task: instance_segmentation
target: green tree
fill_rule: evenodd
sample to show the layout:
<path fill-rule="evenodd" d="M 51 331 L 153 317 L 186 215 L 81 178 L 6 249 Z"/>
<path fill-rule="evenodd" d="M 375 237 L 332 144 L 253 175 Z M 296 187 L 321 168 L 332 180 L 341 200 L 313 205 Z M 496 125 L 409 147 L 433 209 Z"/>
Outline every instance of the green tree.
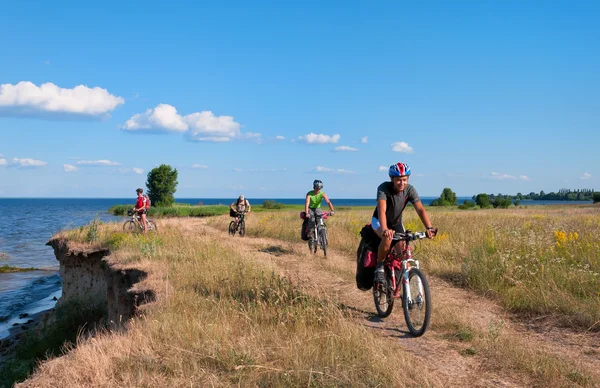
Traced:
<path fill-rule="evenodd" d="M 456 194 L 449 188 L 444 188 L 442 193 L 440 197 L 432 202 L 430 206 L 451 206 L 456 205 Z"/>
<path fill-rule="evenodd" d="M 178 172 L 169 165 L 163 164 L 153 169 L 148 173 L 146 185 L 148 189 L 148 195 L 153 204 L 157 206 L 171 206 L 174 201 L 174 194 L 176 191 Z"/>
<path fill-rule="evenodd" d="M 465 200 L 464 199 L 463 204 L 462 204 L 458 206 L 458 209 L 465 210 L 467 210 L 475 207 L 476 205 L 476 203 L 471 201 Z"/>
<path fill-rule="evenodd" d="M 495 208 L 502 208 L 506 209 L 507 208 L 512 204 L 512 199 L 511 201 L 510 197 L 498 196 L 497 198 L 496 196 L 492 202 L 492 206 Z"/>
<path fill-rule="evenodd" d="M 597 203 L 600 202 L 600 192 L 595 192 L 592 197 L 593 201 L 593 203 Z"/>
<path fill-rule="evenodd" d="M 480 206 L 480 208 L 488 208 L 492 206 L 488 194 L 482 193 L 480 194 L 478 194 L 475 199 L 476 204 Z"/>

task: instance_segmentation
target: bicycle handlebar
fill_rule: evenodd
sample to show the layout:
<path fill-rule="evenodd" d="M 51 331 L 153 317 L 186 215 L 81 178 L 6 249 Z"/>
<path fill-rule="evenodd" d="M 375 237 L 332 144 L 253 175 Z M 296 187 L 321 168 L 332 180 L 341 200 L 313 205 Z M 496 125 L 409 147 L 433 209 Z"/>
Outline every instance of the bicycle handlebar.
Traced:
<path fill-rule="evenodd" d="M 412 232 L 409 231 L 405 232 L 396 232 L 393 237 L 392 239 L 394 240 L 413 241 L 420 240 L 426 238 L 427 238 L 427 236 L 426 232 Z M 438 229 L 437 228 L 433 230 L 434 237 L 437 233 Z"/>

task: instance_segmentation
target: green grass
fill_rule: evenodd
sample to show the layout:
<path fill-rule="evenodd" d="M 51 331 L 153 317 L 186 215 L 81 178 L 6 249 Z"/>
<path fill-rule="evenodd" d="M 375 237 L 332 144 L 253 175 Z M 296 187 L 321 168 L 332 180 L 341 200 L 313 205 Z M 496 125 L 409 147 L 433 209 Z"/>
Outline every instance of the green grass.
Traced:
<path fill-rule="evenodd" d="M 206 217 L 222 215 L 229 213 L 229 205 L 201 205 L 181 204 L 177 203 L 170 207 L 151 207 L 147 216 L 156 218 L 167 217 Z M 251 208 L 254 213 L 271 212 L 288 211 L 295 210 L 299 212 L 304 210 L 304 205 L 298 204 L 286 204 L 264 201 L 268 204 L 256 204 Z M 128 210 L 132 209 L 133 205 L 115 205 L 108 209 L 108 213 L 118 216 L 126 216 Z M 361 209 L 366 207 L 352 207 L 347 206 L 338 208 L 335 210 L 344 210 Z"/>
<path fill-rule="evenodd" d="M 38 270 L 38 268 L 31 267 L 27 268 L 23 268 L 15 267 L 7 265 L 3 265 L 5 266 L 0 266 L 0 273 L 5 273 L 22 272 L 26 272 L 31 271 Z"/>
<path fill-rule="evenodd" d="M 149 209 L 148 216 L 156 218 L 165 217 L 206 217 L 227 214 L 229 211 L 229 206 L 225 205 L 216 205 L 200 206 L 185 204 L 177 204 L 170 207 L 152 207 Z M 108 211 L 109 213 L 118 216 L 126 216 L 128 210 L 132 209 L 132 205 L 114 205 Z"/>

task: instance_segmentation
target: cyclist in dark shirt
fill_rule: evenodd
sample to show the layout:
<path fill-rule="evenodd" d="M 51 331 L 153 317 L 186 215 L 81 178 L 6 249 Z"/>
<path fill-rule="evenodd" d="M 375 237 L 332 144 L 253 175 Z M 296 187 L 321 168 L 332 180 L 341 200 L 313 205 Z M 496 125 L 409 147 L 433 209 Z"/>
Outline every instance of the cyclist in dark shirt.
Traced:
<path fill-rule="evenodd" d="M 427 237 L 432 239 L 435 235 L 435 231 L 425 209 L 422 204 L 416 190 L 412 185 L 408 184 L 408 180 L 411 173 L 410 167 L 404 163 L 397 163 L 390 166 L 389 171 L 390 180 L 380 184 L 377 190 L 377 206 L 374 212 L 371 225 L 373 229 L 381 239 L 378 251 L 378 263 L 375 271 L 375 275 L 378 281 L 384 282 L 384 268 L 383 264 L 391 248 L 393 236 L 395 232 L 405 232 L 402 220 L 402 213 L 408 202 L 412 203 L 426 230 Z"/>

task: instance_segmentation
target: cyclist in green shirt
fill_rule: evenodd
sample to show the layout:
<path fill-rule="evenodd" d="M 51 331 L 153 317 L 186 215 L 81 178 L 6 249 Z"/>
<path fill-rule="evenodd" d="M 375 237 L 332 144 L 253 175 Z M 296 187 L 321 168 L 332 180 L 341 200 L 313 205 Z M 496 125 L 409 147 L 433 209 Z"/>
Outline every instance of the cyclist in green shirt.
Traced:
<path fill-rule="evenodd" d="M 306 229 L 309 219 L 322 214 L 321 204 L 324 199 L 330 209 L 330 214 L 333 215 L 334 213 L 334 208 L 326 193 L 322 191 L 323 185 L 322 181 L 316 179 L 313 183 L 313 190 L 309 191 L 306 195 L 305 206 L 305 215 L 304 221 L 302 227 L 302 231 L 310 235 L 310 231 Z M 305 235 L 303 232 L 303 236 Z"/>

